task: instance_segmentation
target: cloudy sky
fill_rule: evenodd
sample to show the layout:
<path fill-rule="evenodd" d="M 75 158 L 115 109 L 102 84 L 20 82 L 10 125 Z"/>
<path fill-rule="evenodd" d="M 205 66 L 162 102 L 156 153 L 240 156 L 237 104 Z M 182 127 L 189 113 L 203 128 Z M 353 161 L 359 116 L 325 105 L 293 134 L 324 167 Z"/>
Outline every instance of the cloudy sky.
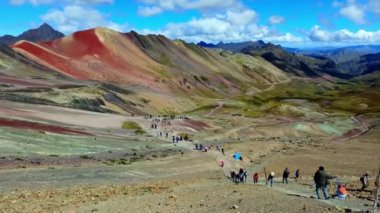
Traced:
<path fill-rule="evenodd" d="M 163 34 L 173 39 L 183 39 L 190 42 L 198 42 L 202 40 L 208 42 L 236 42 L 252 40 L 262 40 L 289 46 L 316 46 L 337 45 L 380 44 L 380 0 L 241 0 L 1 0 L 0 5 L 0 35 L 7 34 L 16 35 L 28 29 L 36 27 L 45 22 L 64 33 L 69 34 L 75 31 L 102 26 L 124 32 L 134 30 L 144 34 L 150 33 Z"/>

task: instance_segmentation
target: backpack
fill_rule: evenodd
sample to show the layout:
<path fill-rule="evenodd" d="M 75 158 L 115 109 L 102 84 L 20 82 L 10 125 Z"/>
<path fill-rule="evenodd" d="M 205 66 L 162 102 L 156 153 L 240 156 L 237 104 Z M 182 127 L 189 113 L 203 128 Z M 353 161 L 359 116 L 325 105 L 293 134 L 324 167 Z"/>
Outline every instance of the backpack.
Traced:
<path fill-rule="evenodd" d="M 363 183 L 364 183 L 364 177 L 362 177 L 364 176 L 360 177 L 360 182 Z"/>

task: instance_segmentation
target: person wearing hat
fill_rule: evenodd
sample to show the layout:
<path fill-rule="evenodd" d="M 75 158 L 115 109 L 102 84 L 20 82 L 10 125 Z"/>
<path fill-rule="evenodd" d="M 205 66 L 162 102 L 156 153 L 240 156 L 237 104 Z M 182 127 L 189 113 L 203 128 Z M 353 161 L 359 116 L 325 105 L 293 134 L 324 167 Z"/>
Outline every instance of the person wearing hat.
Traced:
<path fill-rule="evenodd" d="M 268 181 L 271 187 L 273 186 L 274 176 L 275 178 L 275 174 L 272 170 L 272 172 L 270 172 L 268 179 Z"/>
<path fill-rule="evenodd" d="M 323 166 L 320 166 L 318 170 L 315 174 L 314 176 L 314 180 L 316 185 L 316 192 L 318 199 L 320 199 L 320 195 L 319 192 L 321 188 L 323 193 L 325 199 L 329 199 L 329 196 L 328 192 L 327 187 L 329 183 L 329 179 L 333 179 L 337 178 L 336 176 L 332 176 L 326 173 Z"/>
<path fill-rule="evenodd" d="M 369 179 L 369 172 L 366 172 L 360 179 L 361 184 L 362 182 L 362 187 L 361 189 L 362 191 L 367 188 L 369 184 L 368 185 Z"/>

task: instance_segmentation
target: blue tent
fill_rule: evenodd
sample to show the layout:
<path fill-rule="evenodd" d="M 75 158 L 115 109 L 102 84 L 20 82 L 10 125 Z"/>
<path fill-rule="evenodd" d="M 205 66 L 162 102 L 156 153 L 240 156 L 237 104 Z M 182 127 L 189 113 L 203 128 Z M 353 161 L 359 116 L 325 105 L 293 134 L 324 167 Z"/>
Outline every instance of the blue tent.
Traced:
<path fill-rule="evenodd" d="M 233 155 L 233 158 L 236 160 L 240 160 L 241 154 L 237 152 L 236 151 Z"/>

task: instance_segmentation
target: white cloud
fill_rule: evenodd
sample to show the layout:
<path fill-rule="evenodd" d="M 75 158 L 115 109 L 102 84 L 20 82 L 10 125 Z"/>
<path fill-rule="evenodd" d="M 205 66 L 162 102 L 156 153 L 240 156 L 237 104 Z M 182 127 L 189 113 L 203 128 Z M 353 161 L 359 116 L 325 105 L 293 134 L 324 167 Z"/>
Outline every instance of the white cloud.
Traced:
<path fill-rule="evenodd" d="M 359 7 L 361 6 L 356 5 L 354 1 L 349 1 L 347 5 L 341 8 L 339 11 L 340 14 L 357 23 L 358 24 L 364 24 L 365 22 L 365 12 L 364 7 Z"/>
<path fill-rule="evenodd" d="M 74 5 L 72 6 L 66 6 L 61 10 L 53 10 L 41 16 L 41 19 L 46 22 L 51 23 L 60 31 L 64 33 L 70 33 L 79 30 L 97 27 L 99 26 L 106 27 L 119 31 L 124 31 L 126 27 L 125 25 L 121 25 L 113 22 L 107 21 L 103 14 L 97 10 L 91 8 L 87 8 L 82 5 Z"/>
<path fill-rule="evenodd" d="M 330 32 L 322 30 L 319 25 L 316 25 L 312 27 L 309 33 L 309 36 L 310 40 L 315 41 L 330 41 L 332 36 Z"/>
<path fill-rule="evenodd" d="M 346 29 L 339 30 L 330 32 L 322 29 L 318 26 L 317 25 L 313 27 L 312 27 L 310 31 L 308 33 L 308 38 L 312 41 L 319 42 L 323 42 L 346 43 L 350 44 L 355 43 L 371 43 L 380 42 L 380 30 L 376 31 L 367 31 L 362 29 L 355 32 L 352 32 Z"/>
<path fill-rule="evenodd" d="M 282 34 L 272 30 L 267 26 L 261 26 L 257 24 L 258 15 L 254 10 L 246 9 L 236 11 L 231 11 L 229 10 L 224 13 L 219 13 L 213 16 L 208 17 L 194 18 L 188 22 L 180 23 L 171 23 L 159 31 L 153 31 L 146 29 L 141 32 L 145 34 L 162 34 L 173 39 L 183 39 L 192 42 L 197 42 L 202 41 L 215 43 L 220 41 L 227 42 L 236 42 L 256 40 L 264 40 L 268 42 L 279 42 L 283 43 L 294 42 L 301 42 L 302 38 L 293 35 L 289 33 Z"/>
<path fill-rule="evenodd" d="M 285 20 L 285 18 L 281 16 L 273 15 L 274 16 L 270 16 L 268 21 L 269 21 L 270 24 L 274 25 L 283 23 Z"/>
<path fill-rule="evenodd" d="M 160 7 L 152 6 L 148 6 L 146 7 L 139 7 L 138 10 L 138 14 L 142 16 L 152 16 L 158 14 L 162 12 L 162 9 Z"/>
<path fill-rule="evenodd" d="M 234 7 L 239 8 L 243 6 L 239 0 L 139 0 L 143 5 L 138 8 L 138 14 L 145 16 L 155 15 L 164 11 L 171 10 L 180 10 L 197 9 L 202 10 L 207 9 L 211 9 L 213 10 L 223 8 L 230 8 Z"/>
<path fill-rule="evenodd" d="M 372 15 L 370 14 L 380 15 L 380 0 L 372 0 L 358 1 L 361 3 L 359 3 L 355 0 L 347 0 L 346 2 L 338 1 L 334 1 L 332 4 L 333 7 L 339 8 L 339 14 L 353 21 L 358 24 L 365 24 L 367 23 L 366 18 L 366 16 Z"/>

